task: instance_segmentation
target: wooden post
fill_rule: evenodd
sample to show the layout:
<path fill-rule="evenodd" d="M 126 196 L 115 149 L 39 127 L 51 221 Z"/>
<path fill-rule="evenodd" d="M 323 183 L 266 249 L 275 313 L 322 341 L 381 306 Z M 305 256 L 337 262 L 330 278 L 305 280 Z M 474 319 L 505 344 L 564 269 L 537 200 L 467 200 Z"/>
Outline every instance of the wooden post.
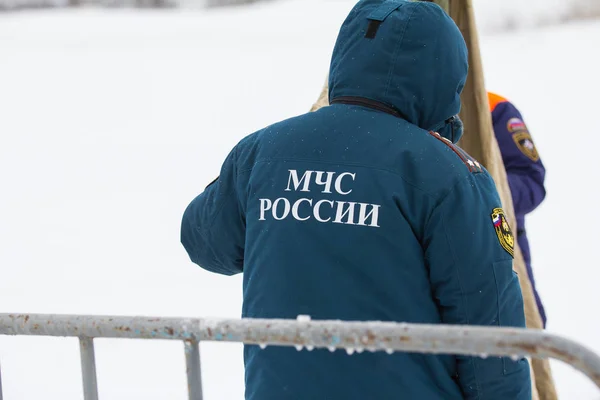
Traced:
<path fill-rule="evenodd" d="M 472 0 L 450 0 L 449 9 L 450 16 L 454 19 L 463 34 L 469 50 L 469 72 L 468 79 L 461 97 L 462 105 L 460 116 L 464 123 L 465 133 L 458 145 L 484 165 L 488 170 L 495 182 L 502 201 L 503 207 L 513 231 L 517 232 L 517 226 L 513 203 L 505 169 L 493 129 L 487 93 L 485 86 L 484 74 L 479 42 L 479 38 L 473 9 Z M 534 329 L 543 329 L 543 324 L 537 306 L 520 247 L 515 242 L 515 252 L 514 269 L 518 273 L 523 295 L 527 327 Z M 534 385 L 534 400 L 538 395 L 540 400 L 557 400 L 557 395 L 548 360 L 532 359 L 532 366 Z"/>

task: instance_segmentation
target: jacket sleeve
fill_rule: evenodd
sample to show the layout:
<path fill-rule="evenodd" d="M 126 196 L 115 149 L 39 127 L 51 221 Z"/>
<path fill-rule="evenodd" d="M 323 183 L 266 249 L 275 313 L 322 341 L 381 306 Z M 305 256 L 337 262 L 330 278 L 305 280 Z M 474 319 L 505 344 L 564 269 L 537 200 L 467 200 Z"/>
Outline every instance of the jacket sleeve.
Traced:
<path fill-rule="evenodd" d="M 513 250 L 514 240 L 501 210 L 501 203 L 494 184 L 490 176 L 486 172 L 470 175 L 459 182 L 445 196 L 433 210 L 426 225 L 423 245 L 434 297 L 440 311 L 442 324 L 472 325 L 494 327 L 525 327 L 523 300 L 517 274 L 513 270 Z M 458 381 L 466 399 L 498 400 L 502 399 L 531 400 L 531 384 L 528 360 L 524 358 L 514 362 L 511 358 L 456 356 Z"/>
<path fill-rule="evenodd" d="M 189 204 L 184 213 L 181 226 L 181 242 L 192 262 L 209 271 L 225 275 L 234 275 L 243 271 L 245 232 L 245 221 L 240 200 L 240 191 L 237 173 L 237 148 L 234 148 L 223 163 L 219 176 L 206 187 L 204 191 Z"/>
<path fill-rule="evenodd" d="M 526 126 L 518 109 L 511 102 L 502 102 L 496 106 L 492 114 L 495 135 L 503 158 L 512 195 L 516 215 L 525 215 L 537 208 L 544 199 L 546 195 L 544 183 L 545 179 L 545 168 L 534 143 L 533 139 Z"/>

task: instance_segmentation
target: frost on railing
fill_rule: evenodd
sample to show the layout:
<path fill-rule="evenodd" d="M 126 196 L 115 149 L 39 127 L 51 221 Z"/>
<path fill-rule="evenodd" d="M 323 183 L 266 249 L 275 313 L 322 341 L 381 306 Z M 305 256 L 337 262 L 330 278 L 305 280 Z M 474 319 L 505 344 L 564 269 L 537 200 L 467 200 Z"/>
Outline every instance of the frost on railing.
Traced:
<path fill-rule="evenodd" d="M 465 355 L 484 357 L 503 356 L 515 359 L 525 356 L 557 359 L 569 364 L 586 375 L 600 388 L 600 357 L 583 346 L 570 340 L 538 330 L 446 325 L 433 325 L 378 322 L 360 322 L 312 320 L 308 317 L 301 316 L 296 320 L 268 319 L 197 319 L 64 315 L 28 315 L 0 314 L 0 335 L 25 335 L 79 337 L 80 345 L 85 400 L 97 400 L 97 389 L 93 338 L 121 338 L 179 340 L 184 342 L 189 399 L 203 399 L 200 372 L 199 341 L 239 342 L 258 345 L 262 348 L 269 346 L 294 346 L 298 350 L 328 349 L 332 351 L 343 348 L 350 354 L 366 351 L 407 352 Z"/>

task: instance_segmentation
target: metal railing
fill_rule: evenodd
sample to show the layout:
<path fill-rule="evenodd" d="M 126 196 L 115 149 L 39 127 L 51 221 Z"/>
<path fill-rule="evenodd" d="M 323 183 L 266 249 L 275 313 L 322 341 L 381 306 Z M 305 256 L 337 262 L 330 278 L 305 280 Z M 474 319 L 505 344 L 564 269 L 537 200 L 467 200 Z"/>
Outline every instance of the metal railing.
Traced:
<path fill-rule="evenodd" d="M 80 341 L 83 386 L 85 400 L 97 400 L 98 396 L 93 338 L 120 338 L 178 340 L 184 342 L 189 400 L 202 400 L 199 342 L 204 341 L 237 342 L 259 345 L 263 348 L 269 345 L 282 346 L 295 346 L 297 350 L 320 348 L 331 350 L 344 349 L 350 354 L 363 351 L 410 352 L 465 355 L 484 357 L 489 356 L 551 358 L 563 361 L 585 374 L 600 388 L 600 357 L 589 349 L 571 340 L 539 330 L 446 325 L 432 325 L 378 322 L 358 322 L 313 320 L 301 316 L 296 320 L 266 319 L 199 319 L 66 315 L 0 314 L 0 335 L 21 335 L 78 337 Z M 0 400 L 2 396 L 0 382 Z"/>
<path fill-rule="evenodd" d="M 2 384 L 1 371 L 1 364 L 0 367 L 0 400 L 4 399 L 3 398 Z"/>

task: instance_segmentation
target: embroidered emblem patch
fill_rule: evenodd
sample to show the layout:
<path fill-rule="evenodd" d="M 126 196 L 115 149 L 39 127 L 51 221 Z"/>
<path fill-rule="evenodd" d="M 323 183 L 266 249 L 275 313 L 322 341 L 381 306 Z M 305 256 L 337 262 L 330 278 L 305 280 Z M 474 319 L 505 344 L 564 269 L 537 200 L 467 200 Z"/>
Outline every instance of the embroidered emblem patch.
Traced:
<path fill-rule="evenodd" d="M 516 132 L 524 130 L 528 130 L 525 124 L 521 119 L 517 118 L 512 118 L 508 121 L 507 126 L 507 128 L 509 132 Z"/>
<path fill-rule="evenodd" d="M 518 132 L 513 134 L 513 139 L 515 143 L 521 152 L 530 159 L 536 163 L 539 159 L 539 155 L 532 138 L 528 131 Z"/>
<path fill-rule="evenodd" d="M 514 236 L 506 218 L 505 214 L 502 208 L 495 208 L 492 212 L 491 216 L 494 228 L 500 243 L 503 248 L 514 258 L 514 243 L 515 241 Z"/>

